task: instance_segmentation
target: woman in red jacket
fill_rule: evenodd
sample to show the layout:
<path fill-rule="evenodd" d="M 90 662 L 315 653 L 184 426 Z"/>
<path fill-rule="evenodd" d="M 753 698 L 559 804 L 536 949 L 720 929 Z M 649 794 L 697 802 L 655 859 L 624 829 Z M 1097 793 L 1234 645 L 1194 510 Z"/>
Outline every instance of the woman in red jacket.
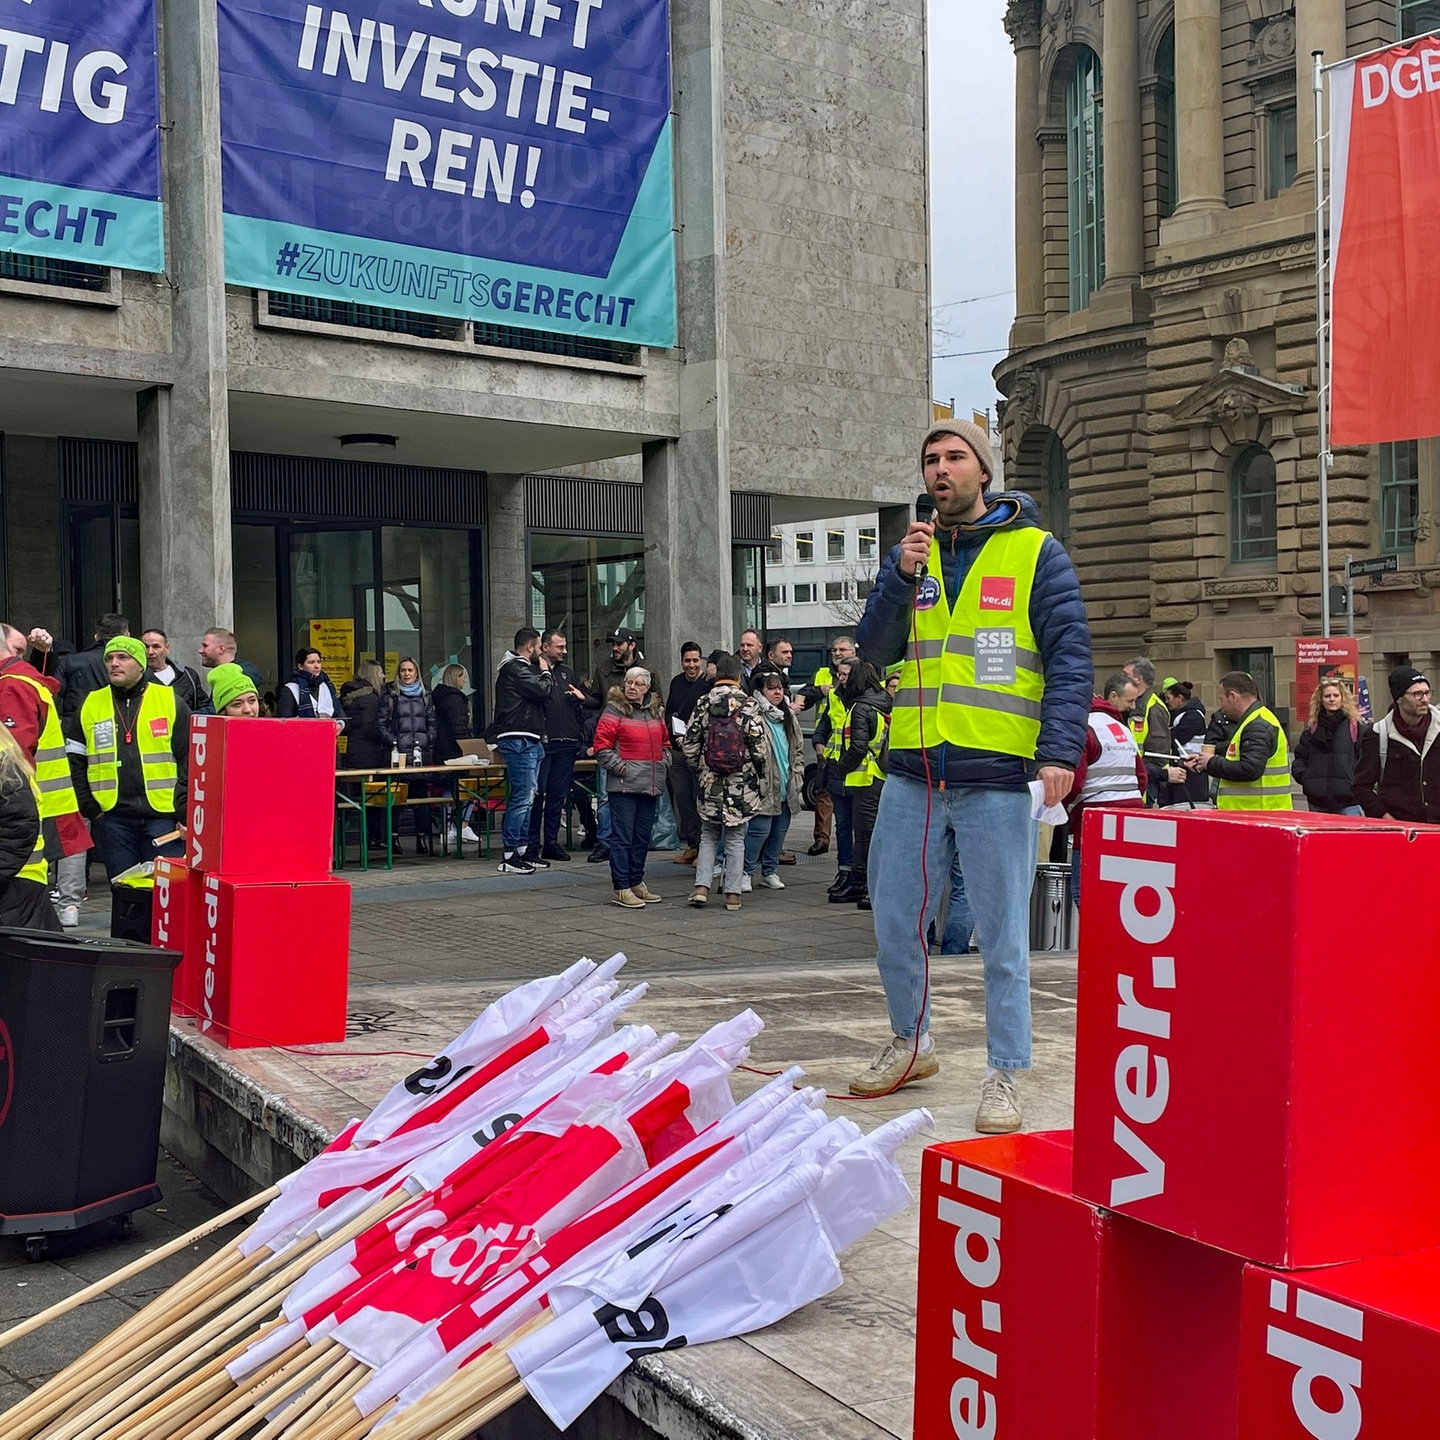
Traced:
<path fill-rule="evenodd" d="M 670 755 L 660 698 L 651 688 L 651 673 L 640 665 L 626 671 L 622 685 L 611 689 L 597 725 L 593 745 L 597 762 L 606 771 L 611 827 L 609 860 L 614 890 L 613 903 L 626 908 L 640 908 L 663 899 L 644 885 L 645 865 L 660 793 L 664 790 Z"/>

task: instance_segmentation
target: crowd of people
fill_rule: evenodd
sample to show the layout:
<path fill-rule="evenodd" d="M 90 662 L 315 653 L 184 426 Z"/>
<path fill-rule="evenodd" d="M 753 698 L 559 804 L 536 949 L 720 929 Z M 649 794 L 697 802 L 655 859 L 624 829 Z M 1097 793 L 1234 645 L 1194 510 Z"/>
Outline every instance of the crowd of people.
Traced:
<path fill-rule="evenodd" d="M 789 827 L 803 808 L 807 758 L 801 716 L 814 711 L 813 857 L 836 851 L 829 901 L 871 911 L 891 1035 L 849 1089 L 875 1096 L 939 1073 L 928 1004 L 930 955 L 962 953 L 978 938 L 984 982 L 987 1062 L 974 1126 L 982 1133 L 1010 1133 L 1023 1123 L 1018 1079 L 1030 1067 L 1029 906 L 1042 815 L 1064 814 L 1050 858 L 1071 842 L 1077 904 L 1084 811 L 1089 805 L 1258 811 L 1294 809 L 1293 783 L 1312 811 L 1440 824 L 1440 717 L 1425 673 L 1406 664 L 1389 672 L 1390 709 L 1371 725 L 1342 675 L 1323 675 L 1291 748 L 1284 725 L 1245 671 L 1223 674 L 1212 712 L 1195 686 L 1139 655 L 1095 684 L 1087 619 L 1073 565 L 1026 495 L 992 492 L 989 438 L 968 420 L 937 421 L 921 441 L 920 466 L 934 518 L 915 520 L 883 561 L 856 634 L 835 636 L 827 664 L 805 683 L 791 681 L 792 643 L 745 629 L 732 652 L 686 642 L 666 688 L 628 627 L 607 633 L 608 654 L 583 675 L 571 666 L 564 631 L 522 627 L 498 666 L 487 739 L 506 774 L 499 873 L 521 877 L 573 858 L 560 842 L 568 808 L 577 807 L 589 862 L 609 864 L 610 902 L 633 911 L 662 902 L 645 875 L 662 816 L 679 837 L 675 863 L 694 870 L 688 904 L 739 910 L 753 889 L 783 890 Z M 428 688 L 418 661 L 402 656 L 393 683 L 371 659 L 337 688 L 315 648 L 297 650 L 292 678 L 270 697 L 227 629 L 206 631 L 195 668 L 171 658 L 168 636 L 152 627 L 133 639 L 125 616 L 102 615 L 87 649 L 63 654 L 47 631 L 0 625 L 0 923 L 56 929 L 75 925 L 92 845 L 112 880 L 157 855 L 178 853 L 192 714 L 328 719 L 344 734 L 344 769 L 372 773 L 406 760 L 419 770 L 458 758 L 475 733 L 470 674 L 452 662 Z M 416 852 L 433 853 L 432 807 L 414 807 Z M 389 844 L 382 812 L 368 809 L 370 844 Z M 594 759 L 594 793 L 575 784 L 580 759 Z M 463 839 L 477 839 L 464 813 L 449 818 Z"/>

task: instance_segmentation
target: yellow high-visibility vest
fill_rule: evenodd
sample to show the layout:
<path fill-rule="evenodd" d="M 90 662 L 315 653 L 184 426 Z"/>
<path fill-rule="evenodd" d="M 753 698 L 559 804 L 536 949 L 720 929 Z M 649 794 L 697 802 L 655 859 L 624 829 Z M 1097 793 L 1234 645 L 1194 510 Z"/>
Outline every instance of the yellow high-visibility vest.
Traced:
<path fill-rule="evenodd" d="M 886 730 L 889 723 L 889 715 L 878 712 L 876 730 L 869 743 L 862 764 L 845 776 L 845 786 L 863 789 L 878 780 L 884 780 L 884 772 L 879 763 L 879 758 L 885 743 Z M 847 713 L 842 750 L 849 745 L 850 717 L 851 712 Z"/>
<path fill-rule="evenodd" d="M 1290 796 L 1290 769 L 1286 737 L 1278 719 L 1263 705 L 1245 717 L 1232 736 L 1225 754 L 1227 760 L 1239 759 L 1241 735 L 1250 723 L 1258 718 L 1273 726 L 1277 734 L 1276 748 L 1257 780 L 1247 782 L 1219 779 L 1216 805 L 1221 810 L 1289 810 L 1293 808 Z"/>
<path fill-rule="evenodd" d="M 1035 527 L 998 530 L 977 553 L 952 611 L 944 592 L 939 544 L 932 540 L 928 574 L 917 587 L 913 629 L 891 715 L 890 748 L 916 750 L 931 747 L 942 742 L 1033 760 L 1039 736 L 1044 677 L 1037 641 L 1030 625 L 1029 610 L 1037 559 L 1048 533 Z"/>
<path fill-rule="evenodd" d="M 178 769 L 172 749 L 176 716 L 176 701 L 172 688 L 159 683 L 146 684 L 132 734 L 142 767 L 146 802 L 158 813 L 175 813 Z M 113 808 L 118 801 L 120 720 L 109 684 L 87 696 L 80 713 L 88 760 L 87 779 L 93 796 L 104 812 Z"/>
<path fill-rule="evenodd" d="M 42 820 L 79 812 L 78 800 L 75 795 L 56 699 L 42 681 L 34 677 L 11 672 L 0 678 L 17 681 L 34 689 L 46 707 L 46 719 L 37 743 L 34 759 L 34 771 Z"/>
<path fill-rule="evenodd" d="M 1144 710 L 1138 716 L 1132 715 L 1129 721 L 1129 726 L 1139 748 L 1144 751 L 1149 736 L 1151 711 L 1154 705 L 1165 706 L 1165 702 L 1152 690 L 1147 694 Z"/>
<path fill-rule="evenodd" d="M 44 828 L 42 823 L 37 828 L 36 839 L 29 859 L 19 872 L 17 878 L 34 881 L 48 887 L 49 879 L 49 866 L 44 854 Z M 37 781 L 32 777 L 30 785 L 43 821 L 43 800 Z"/>

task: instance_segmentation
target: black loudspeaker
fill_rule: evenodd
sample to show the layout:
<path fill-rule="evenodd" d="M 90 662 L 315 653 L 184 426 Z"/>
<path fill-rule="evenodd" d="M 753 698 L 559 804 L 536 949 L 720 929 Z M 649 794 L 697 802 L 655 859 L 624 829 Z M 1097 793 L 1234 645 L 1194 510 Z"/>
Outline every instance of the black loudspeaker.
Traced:
<path fill-rule="evenodd" d="M 114 940 L 0 927 L 0 1235 L 73 1229 L 145 1207 L 162 1196 L 155 1182 L 173 974 L 177 953 Z"/>

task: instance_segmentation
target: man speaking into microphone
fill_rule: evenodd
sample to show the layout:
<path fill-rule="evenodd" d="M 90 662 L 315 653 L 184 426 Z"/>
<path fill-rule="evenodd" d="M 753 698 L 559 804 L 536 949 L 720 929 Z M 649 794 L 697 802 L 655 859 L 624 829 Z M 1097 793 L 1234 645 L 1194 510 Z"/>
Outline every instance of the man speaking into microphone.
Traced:
<path fill-rule="evenodd" d="M 920 937 L 928 932 L 957 856 L 983 956 L 988 1063 L 974 1127 L 983 1134 L 1009 1133 L 1022 1125 L 1017 1076 L 1032 1065 L 1029 981 L 1029 900 L 1034 878 L 1038 832 L 1029 783 L 1039 780 L 1045 806 L 1057 804 L 1068 794 L 1084 745 L 1092 685 L 1090 637 L 1078 580 L 1064 547 L 1041 527 L 1033 499 L 1015 492 L 987 495 L 993 472 L 989 436 L 970 420 L 948 419 L 932 425 L 920 448 L 922 472 L 934 519 L 924 508 L 882 565 L 856 636 L 862 655 L 880 666 L 904 662 L 890 727 L 888 772 L 874 832 L 869 878 L 880 970 L 893 1036 L 848 1088 L 856 1095 L 873 1095 L 935 1075 L 939 1068 L 925 993 L 926 957 Z"/>

